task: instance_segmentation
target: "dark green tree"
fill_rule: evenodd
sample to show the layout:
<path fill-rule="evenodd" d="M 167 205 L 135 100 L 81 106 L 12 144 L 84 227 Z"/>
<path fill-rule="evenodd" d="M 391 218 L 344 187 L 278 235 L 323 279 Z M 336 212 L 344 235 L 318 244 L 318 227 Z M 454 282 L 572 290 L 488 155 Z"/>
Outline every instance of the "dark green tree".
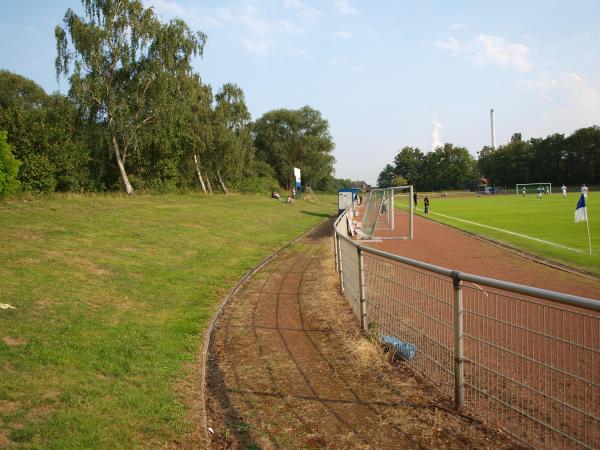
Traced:
<path fill-rule="evenodd" d="M 455 147 L 450 143 L 446 143 L 443 147 L 439 147 L 426 155 L 423 162 L 421 180 L 418 186 L 420 190 L 453 190 L 462 189 L 471 181 L 478 176 L 477 163 L 465 147 Z"/>
<path fill-rule="evenodd" d="M 0 109 L 0 127 L 8 131 L 8 141 L 12 146 L 15 156 L 23 163 L 18 174 L 24 191 L 49 192 L 56 190 L 65 191 L 79 191 L 89 187 L 89 174 L 88 169 L 89 153 L 81 138 L 82 128 L 78 120 L 77 110 L 69 100 L 60 94 L 46 95 L 42 88 L 33 82 L 21 76 L 4 71 L 0 75 L 0 98 L 4 99 Z"/>
<path fill-rule="evenodd" d="M 31 109 L 40 108 L 46 104 L 48 97 L 43 89 L 33 81 L 21 76 L 5 70 L 0 70 L 0 108 L 14 108 Z"/>
<path fill-rule="evenodd" d="M 406 146 L 394 158 L 394 173 L 403 177 L 407 180 L 408 184 L 418 184 L 419 177 L 421 173 L 422 163 L 423 165 L 424 155 L 420 149 Z"/>
<path fill-rule="evenodd" d="M 378 177 L 377 182 L 377 186 L 382 188 L 389 187 L 393 187 L 394 179 L 396 175 L 394 167 L 390 164 L 387 164 L 381 172 Z"/>
<path fill-rule="evenodd" d="M 327 120 L 322 117 L 320 112 L 306 106 L 298 110 L 279 109 L 265 113 L 254 125 L 254 133 L 257 158 L 270 164 L 275 170 L 279 183 L 288 189 L 292 186 L 294 180 L 293 175 L 293 167 L 299 167 L 302 172 L 303 183 L 317 189 L 322 189 L 330 184 L 335 160 L 332 154 L 334 147 Z"/>

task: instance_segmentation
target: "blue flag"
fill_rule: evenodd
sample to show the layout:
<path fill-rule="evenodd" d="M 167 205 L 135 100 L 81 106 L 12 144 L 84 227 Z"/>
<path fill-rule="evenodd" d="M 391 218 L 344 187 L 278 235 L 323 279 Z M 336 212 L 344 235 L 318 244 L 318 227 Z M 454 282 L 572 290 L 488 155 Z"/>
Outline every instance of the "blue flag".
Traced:
<path fill-rule="evenodd" d="M 577 204 L 575 212 L 575 223 L 582 221 L 587 221 L 587 211 L 585 197 L 583 193 L 582 193 Z"/>

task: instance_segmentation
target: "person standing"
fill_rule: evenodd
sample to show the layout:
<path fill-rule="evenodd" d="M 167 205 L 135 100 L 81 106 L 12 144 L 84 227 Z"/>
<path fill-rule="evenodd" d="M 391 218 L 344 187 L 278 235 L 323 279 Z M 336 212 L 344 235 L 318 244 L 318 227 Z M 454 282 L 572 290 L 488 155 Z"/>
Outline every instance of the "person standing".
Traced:
<path fill-rule="evenodd" d="M 567 196 L 567 187 L 563 184 L 561 188 L 562 194 L 563 194 L 563 198 L 566 198 Z"/>
<path fill-rule="evenodd" d="M 587 198 L 588 193 L 588 189 L 586 185 L 584 183 L 581 188 L 582 195 L 583 193 L 585 198 L 586 197 Z"/>
<path fill-rule="evenodd" d="M 415 209 L 418 205 L 418 196 L 417 192 L 414 192 L 413 197 L 414 205 Z"/>
<path fill-rule="evenodd" d="M 543 188 L 539 187 L 537 189 L 537 194 L 536 198 L 539 199 L 543 198 L 542 197 L 542 189 Z"/>
<path fill-rule="evenodd" d="M 525 197 L 526 193 L 526 189 L 524 186 L 522 189 L 522 196 Z"/>
<path fill-rule="evenodd" d="M 424 198 L 424 213 L 427 214 L 428 214 L 429 210 L 429 199 L 427 194 Z"/>

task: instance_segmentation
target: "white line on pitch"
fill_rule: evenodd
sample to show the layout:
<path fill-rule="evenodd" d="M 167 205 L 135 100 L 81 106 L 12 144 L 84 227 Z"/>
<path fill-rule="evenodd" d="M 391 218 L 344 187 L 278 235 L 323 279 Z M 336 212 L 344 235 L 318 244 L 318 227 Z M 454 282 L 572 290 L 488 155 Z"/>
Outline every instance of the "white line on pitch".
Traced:
<path fill-rule="evenodd" d="M 501 232 L 523 238 L 554 246 L 560 248 L 580 253 L 587 253 L 582 250 L 566 246 L 552 242 L 529 236 L 507 230 L 463 219 L 435 212 L 431 212 L 428 214 L 433 214 L 466 223 Z M 420 208 L 414 208 L 418 210 L 423 210 Z"/>
<path fill-rule="evenodd" d="M 552 242 L 529 236 L 507 230 L 463 219 L 435 212 L 431 212 L 428 214 L 433 214 L 441 216 L 447 218 L 470 224 L 493 230 L 501 232 L 519 237 L 554 246 L 560 248 L 580 253 L 584 253 L 584 251 L 559 244 Z"/>

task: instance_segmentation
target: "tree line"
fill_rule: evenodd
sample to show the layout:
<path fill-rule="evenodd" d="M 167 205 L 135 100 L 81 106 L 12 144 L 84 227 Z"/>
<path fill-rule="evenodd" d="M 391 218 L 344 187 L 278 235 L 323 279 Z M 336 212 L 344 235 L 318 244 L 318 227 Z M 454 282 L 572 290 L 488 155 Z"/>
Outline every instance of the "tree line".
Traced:
<path fill-rule="evenodd" d="M 215 92 L 192 68 L 193 57 L 203 57 L 207 36 L 201 32 L 193 32 L 181 18 L 162 23 L 151 8 L 145 8 L 140 0 L 105 1 L 82 0 L 83 14 L 79 15 L 69 8 L 55 31 L 57 50 L 55 66 L 57 79 L 68 79 L 69 89 L 67 96 L 57 93 L 49 95 L 32 80 L 0 69 L 0 196 L 19 190 L 35 192 L 124 190 L 131 195 L 136 189 L 170 190 L 182 188 L 198 188 L 206 192 L 235 190 L 246 191 L 263 191 L 293 186 L 293 167 L 301 167 L 304 183 L 323 190 L 333 187 L 334 145 L 327 120 L 316 110 L 308 106 L 296 110 L 280 109 L 268 112 L 252 122 L 242 87 L 228 82 Z"/>
<path fill-rule="evenodd" d="M 459 190 L 476 188 L 484 177 L 489 185 L 512 188 L 518 183 L 550 182 L 554 184 L 578 185 L 582 183 L 593 184 L 600 184 L 600 126 L 592 126 L 579 129 L 568 136 L 556 133 L 543 138 L 532 138 L 525 141 L 520 133 L 515 133 L 507 144 L 494 148 L 487 146 L 477 153 L 477 160 L 463 147 L 457 147 L 447 143 L 425 154 L 419 148 L 405 147 L 397 153 L 392 163 L 386 165 L 380 173 L 377 181 L 378 186 L 385 187 L 412 184 L 422 191 Z"/>

